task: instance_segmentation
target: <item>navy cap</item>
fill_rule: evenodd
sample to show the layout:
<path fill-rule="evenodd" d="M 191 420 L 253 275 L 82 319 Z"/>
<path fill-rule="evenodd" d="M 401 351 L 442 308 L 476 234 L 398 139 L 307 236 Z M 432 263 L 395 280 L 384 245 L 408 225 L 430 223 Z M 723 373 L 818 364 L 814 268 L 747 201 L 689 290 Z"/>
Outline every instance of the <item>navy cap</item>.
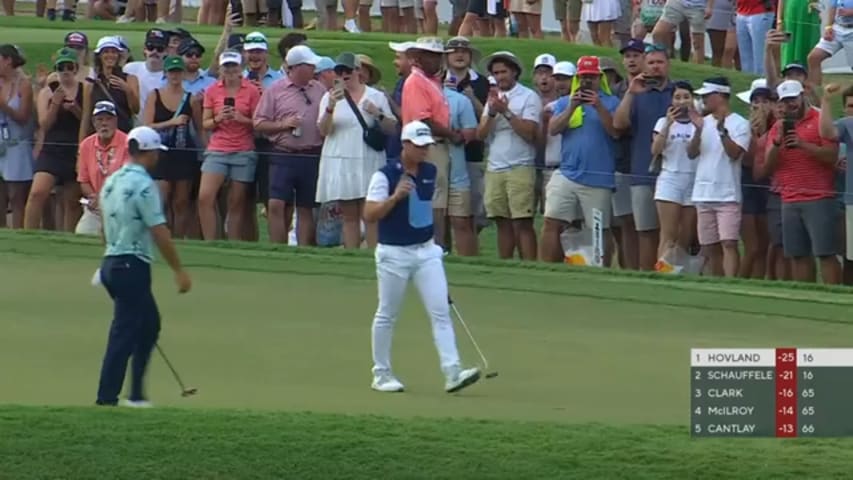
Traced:
<path fill-rule="evenodd" d="M 164 30 L 155 28 L 150 30 L 146 33 L 145 40 L 145 45 L 155 45 L 166 46 L 168 43 L 168 34 Z"/>
<path fill-rule="evenodd" d="M 184 38 L 179 45 L 176 52 L 180 55 L 184 55 L 193 50 L 196 50 L 203 54 L 205 53 L 205 49 L 195 38 L 189 37 L 191 38 Z"/>
<path fill-rule="evenodd" d="M 242 46 L 245 42 L 245 34 L 234 33 L 229 35 L 227 42 L 227 48 L 229 49 L 242 48 Z"/>
<path fill-rule="evenodd" d="M 623 47 L 619 50 L 620 54 L 624 54 L 627 51 L 632 51 L 640 53 L 644 53 L 645 51 L 646 45 L 644 41 L 640 39 L 631 39 L 623 45 Z"/>

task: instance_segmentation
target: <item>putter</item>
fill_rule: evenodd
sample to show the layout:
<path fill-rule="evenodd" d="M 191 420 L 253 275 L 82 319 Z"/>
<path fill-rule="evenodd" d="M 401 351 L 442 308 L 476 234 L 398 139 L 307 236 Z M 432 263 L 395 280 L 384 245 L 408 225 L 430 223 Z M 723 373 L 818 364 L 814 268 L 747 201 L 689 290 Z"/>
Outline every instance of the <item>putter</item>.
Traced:
<path fill-rule="evenodd" d="M 498 372 L 494 371 L 488 372 L 489 366 L 488 361 L 476 341 L 471 331 L 468 327 L 461 314 L 450 296 L 448 296 L 448 302 L 457 319 L 462 326 L 481 359 L 483 363 L 483 367 L 487 372 L 484 376 L 488 379 L 494 378 L 498 376 Z"/>
<path fill-rule="evenodd" d="M 198 392 L 197 388 L 186 388 L 179 375 L 165 354 L 158 342 L 155 346 L 170 370 L 174 378 L 180 386 L 181 390 L 181 396 L 186 397 L 194 395 Z"/>

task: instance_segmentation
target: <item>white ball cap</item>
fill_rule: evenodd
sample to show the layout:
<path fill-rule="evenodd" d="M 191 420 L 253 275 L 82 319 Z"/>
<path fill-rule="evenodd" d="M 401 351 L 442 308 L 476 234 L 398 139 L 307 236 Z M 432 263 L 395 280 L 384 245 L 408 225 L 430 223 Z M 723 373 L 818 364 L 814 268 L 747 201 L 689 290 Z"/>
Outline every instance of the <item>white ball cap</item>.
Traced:
<path fill-rule="evenodd" d="M 242 55 L 238 52 L 232 51 L 224 51 L 219 57 L 219 64 L 223 66 L 225 65 L 234 64 L 241 65 L 243 59 Z"/>
<path fill-rule="evenodd" d="M 123 49 L 121 43 L 117 37 L 113 36 L 106 36 L 99 39 L 95 48 L 94 53 L 99 55 L 105 48 L 112 48 L 120 51 Z"/>
<path fill-rule="evenodd" d="M 306 64 L 315 66 L 319 63 L 321 58 L 312 51 L 309 47 L 303 45 L 299 45 L 291 48 L 288 52 L 285 58 L 285 63 L 289 66 L 303 65 Z"/>
<path fill-rule="evenodd" d="M 777 88 L 777 93 L 780 100 L 788 98 L 794 98 L 799 96 L 803 94 L 804 89 L 802 84 L 798 81 L 794 80 L 787 80 L 780 83 Z"/>
<path fill-rule="evenodd" d="M 534 64 L 534 70 L 541 66 L 546 66 L 554 68 L 557 63 L 555 56 L 551 54 L 546 53 L 540 55 L 536 57 Z"/>
<path fill-rule="evenodd" d="M 424 123 L 420 121 L 413 121 L 404 126 L 401 133 L 401 140 L 404 142 L 409 141 L 418 146 L 424 146 L 436 143 L 432 136 L 430 128 Z"/>
<path fill-rule="evenodd" d="M 140 151 L 150 151 L 154 150 L 169 151 L 168 147 L 162 144 L 160 134 L 151 128 L 146 126 L 140 126 L 132 129 L 128 134 L 128 142 L 135 140 L 137 143 Z"/>
<path fill-rule="evenodd" d="M 562 61 L 556 63 L 553 68 L 552 76 L 561 75 L 571 77 L 575 76 L 577 72 L 576 66 L 572 62 L 566 61 Z"/>
<path fill-rule="evenodd" d="M 388 44 L 390 49 L 398 53 L 404 53 L 413 47 L 415 43 L 410 41 L 406 41 L 408 42 L 403 42 L 399 43 L 395 42 L 389 42 Z"/>

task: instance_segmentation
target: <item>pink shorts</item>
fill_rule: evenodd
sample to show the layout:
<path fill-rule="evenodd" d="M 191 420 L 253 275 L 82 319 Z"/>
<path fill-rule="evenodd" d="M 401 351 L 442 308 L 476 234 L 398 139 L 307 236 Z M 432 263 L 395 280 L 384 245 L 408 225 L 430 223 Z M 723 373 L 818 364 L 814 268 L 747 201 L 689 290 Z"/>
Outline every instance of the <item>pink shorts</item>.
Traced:
<path fill-rule="evenodd" d="M 710 245 L 718 243 L 722 241 L 738 241 L 740 237 L 741 215 L 741 204 L 734 202 L 723 202 L 719 203 L 701 203 L 696 205 L 697 215 L 698 238 L 700 245 Z"/>

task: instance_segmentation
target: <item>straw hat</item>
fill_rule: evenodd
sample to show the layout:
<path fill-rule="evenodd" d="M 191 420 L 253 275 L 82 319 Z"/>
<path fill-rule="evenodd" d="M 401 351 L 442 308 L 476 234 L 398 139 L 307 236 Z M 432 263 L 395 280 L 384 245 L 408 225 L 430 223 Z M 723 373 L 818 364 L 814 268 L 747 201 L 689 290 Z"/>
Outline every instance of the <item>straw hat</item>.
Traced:
<path fill-rule="evenodd" d="M 359 54 L 356 56 L 359 61 L 361 65 L 362 70 L 366 70 L 368 74 L 368 85 L 373 85 L 378 83 L 381 79 L 382 75 L 380 70 L 376 67 L 374 62 L 370 56 Z"/>

